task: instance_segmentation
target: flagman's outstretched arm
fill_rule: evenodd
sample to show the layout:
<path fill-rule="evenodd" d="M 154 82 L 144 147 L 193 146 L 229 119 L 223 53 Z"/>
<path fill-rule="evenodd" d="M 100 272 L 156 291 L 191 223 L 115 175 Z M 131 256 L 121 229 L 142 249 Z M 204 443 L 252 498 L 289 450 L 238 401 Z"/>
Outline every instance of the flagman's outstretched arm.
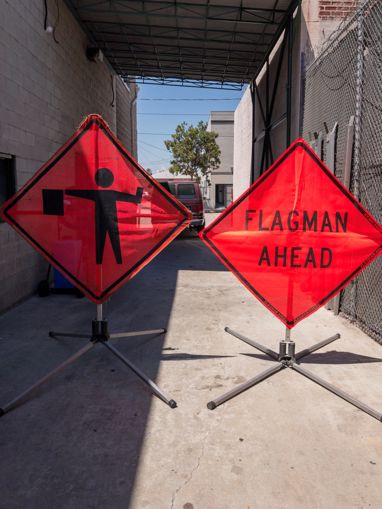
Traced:
<path fill-rule="evenodd" d="M 138 187 L 135 195 L 134 195 L 127 193 L 116 191 L 113 192 L 114 198 L 115 196 L 116 201 L 120 201 L 127 202 L 137 203 L 137 204 L 141 202 L 143 193 L 143 189 L 142 187 Z"/>

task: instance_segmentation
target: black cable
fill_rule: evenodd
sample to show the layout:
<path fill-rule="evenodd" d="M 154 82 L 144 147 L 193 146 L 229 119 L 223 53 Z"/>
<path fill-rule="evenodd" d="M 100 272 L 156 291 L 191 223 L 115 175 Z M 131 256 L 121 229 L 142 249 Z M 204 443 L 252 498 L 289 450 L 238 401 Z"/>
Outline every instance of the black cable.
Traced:
<path fill-rule="evenodd" d="M 111 100 L 110 106 L 114 108 L 115 104 L 115 96 L 114 85 L 113 76 L 114 75 L 110 74 L 111 81 L 112 97 L 112 102 Z"/>
<path fill-rule="evenodd" d="M 47 6 L 47 0 L 44 0 L 44 29 L 46 32 L 47 26 L 48 9 Z"/>
<path fill-rule="evenodd" d="M 58 0 L 56 0 L 57 15 L 56 18 L 53 28 L 53 29 L 52 35 L 54 40 L 58 45 L 59 43 L 59 42 L 56 37 L 55 33 L 59 23 L 60 13 L 59 7 Z"/>

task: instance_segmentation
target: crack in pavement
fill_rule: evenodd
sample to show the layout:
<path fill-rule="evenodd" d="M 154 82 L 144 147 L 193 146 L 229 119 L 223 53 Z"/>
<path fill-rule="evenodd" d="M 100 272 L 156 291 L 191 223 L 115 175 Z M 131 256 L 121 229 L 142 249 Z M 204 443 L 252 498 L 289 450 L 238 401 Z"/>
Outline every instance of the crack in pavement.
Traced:
<path fill-rule="evenodd" d="M 209 436 L 212 430 L 219 425 L 224 414 L 225 410 L 222 408 L 218 414 L 214 418 L 209 429 L 206 433 L 202 441 L 201 451 L 197 459 L 196 465 L 192 469 L 188 477 L 175 491 L 172 496 L 171 505 L 170 509 L 174 509 L 175 500 L 180 492 L 182 490 L 188 485 L 189 485 L 193 478 L 194 473 L 199 469 L 202 459 L 204 455 L 206 443 Z M 226 376 L 227 371 L 225 363 L 220 363 L 223 368 L 223 376 Z"/>
<path fill-rule="evenodd" d="M 189 476 L 182 485 L 177 488 L 173 494 L 171 504 L 171 509 L 175 508 L 174 507 L 175 500 L 179 492 L 187 486 L 191 481 L 195 472 L 197 471 L 200 465 L 202 457 L 203 457 L 205 448 L 205 443 L 207 439 L 210 432 L 210 431 L 207 432 L 203 440 L 201 452 L 198 457 L 196 466 L 192 469 Z"/>

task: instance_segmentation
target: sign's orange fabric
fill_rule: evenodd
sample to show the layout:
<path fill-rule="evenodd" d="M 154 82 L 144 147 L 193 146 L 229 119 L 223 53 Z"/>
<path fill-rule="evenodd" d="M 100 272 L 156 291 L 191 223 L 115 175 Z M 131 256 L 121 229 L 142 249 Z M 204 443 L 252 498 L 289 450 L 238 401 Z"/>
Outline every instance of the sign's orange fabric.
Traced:
<path fill-rule="evenodd" d="M 94 302 L 101 303 L 141 269 L 191 222 L 191 213 L 146 172 L 116 139 L 102 118 L 97 115 L 89 115 L 73 136 L 39 171 L 22 189 L 3 206 L 1 215 L 12 226 L 74 284 L 79 288 Z"/>
<path fill-rule="evenodd" d="M 201 237 L 222 261 L 255 296 L 290 329 L 295 325 L 323 305 L 344 287 L 382 251 L 382 228 L 321 161 L 303 139 L 298 139 L 287 150 L 249 189 L 201 233 Z"/>

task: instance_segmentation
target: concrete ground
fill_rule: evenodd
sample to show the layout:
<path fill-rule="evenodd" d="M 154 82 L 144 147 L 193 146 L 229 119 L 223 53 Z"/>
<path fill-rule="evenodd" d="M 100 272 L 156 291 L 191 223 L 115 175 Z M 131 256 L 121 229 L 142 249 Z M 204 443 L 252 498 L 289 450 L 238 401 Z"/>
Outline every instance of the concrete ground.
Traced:
<path fill-rule="evenodd" d="M 283 371 L 211 412 L 206 407 L 207 402 L 272 365 L 272 361 L 222 330 L 227 325 L 276 350 L 284 332 L 283 326 L 231 275 L 194 235 L 187 234 L 176 240 L 147 267 L 111 299 L 105 310 L 113 331 L 168 327 L 167 335 L 115 340 L 114 344 L 176 400 L 179 408 L 171 409 L 149 393 L 136 376 L 100 345 L 46 384 L 26 402 L 0 419 L 0 508 L 12 509 L 380 509 L 382 505 L 382 424 L 291 370 Z M 81 347 L 87 340 L 53 339 L 48 336 L 49 329 L 88 332 L 95 306 L 86 300 L 70 296 L 53 295 L 43 299 L 33 297 L 0 317 L 0 406 L 12 398 Z M 304 366 L 382 412 L 382 347 L 346 320 L 322 309 L 292 330 L 299 350 L 339 331 L 342 338 L 307 358 Z"/>

